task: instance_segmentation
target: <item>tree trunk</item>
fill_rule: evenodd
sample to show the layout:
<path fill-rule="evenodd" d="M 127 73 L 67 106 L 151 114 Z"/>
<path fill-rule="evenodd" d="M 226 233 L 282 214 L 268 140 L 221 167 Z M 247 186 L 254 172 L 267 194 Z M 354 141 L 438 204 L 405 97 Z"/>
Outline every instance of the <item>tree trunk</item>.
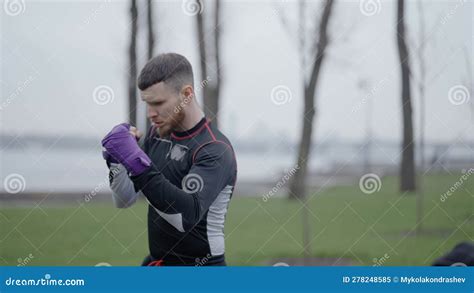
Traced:
<path fill-rule="evenodd" d="M 319 25 L 319 30 L 317 44 L 317 48 L 309 81 L 309 83 L 304 82 L 304 108 L 302 118 L 302 123 L 303 125 L 301 133 L 298 153 L 297 164 L 299 167 L 296 171 L 291 182 L 289 190 L 289 198 L 292 199 L 305 197 L 306 189 L 306 182 L 307 164 L 309 160 L 312 139 L 313 123 L 316 114 L 315 105 L 315 95 L 319 79 L 320 72 L 325 55 L 325 51 L 328 44 L 328 39 L 327 30 L 334 0 L 327 0 L 324 9 Z"/>
<path fill-rule="evenodd" d="M 419 14 L 419 38 L 420 43 L 418 51 L 418 57 L 420 73 L 419 83 L 420 107 L 420 121 L 419 119 L 420 127 L 420 147 L 419 145 L 420 153 L 420 167 L 418 173 L 418 186 L 416 210 L 417 210 L 416 215 L 417 220 L 416 229 L 416 235 L 420 235 L 422 233 L 423 229 L 422 221 L 423 217 L 424 185 L 425 159 L 425 94 L 426 72 L 425 51 L 426 43 L 427 45 L 425 26 L 425 20 L 422 1 L 418 1 Z"/>
<path fill-rule="evenodd" d="M 402 101 L 403 123 L 403 131 L 402 154 L 400 172 L 400 188 L 401 192 L 416 190 L 415 177 L 414 154 L 413 129 L 412 115 L 411 94 L 410 95 L 409 57 L 406 43 L 404 14 L 404 0 L 398 0 L 397 15 L 397 42 L 401 69 L 402 91 L 401 99 Z"/>
<path fill-rule="evenodd" d="M 137 99 L 136 95 L 137 87 L 136 83 L 137 75 L 136 54 L 137 32 L 137 19 L 138 15 L 137 10 L 136 0 L 131 0 L 130 14 L 131 22 L 131 30 L 129 50 L 129 66 L 128 91 L 128 97 L 129 95 L 128 104 L 128 111 L 129 117 L 128 119 L 130 124 L 136 125 L 137 120 L 136 113 Z"/>
<path fill-rule="evenodd" d="M 290 186 L 289 198 L 299 198 L 301 199 L 305 197 L 306 188 L 306 178 L 308 157 L 310 154 L 312 133 L 313 127 L 313 122 L 315 114 L 314 101 L 314 91 L 312 94 L 305 86 L 304 93 L 304 106 L 303 125 L 300 137 L 300 142 L 298 151 L 297 166 L 299 167 L 294 174 Z"/>
<path fill-rule="evenodd" d="M 147 49 L 148 56 L 148 60 L 152 59 L 154 54 L 154 50 L 155 38 L 153 24 L 153 9 L 152 0 L 148 0 L 147 3 L 147 18 L 148 36 L 147 41 L 148 39 L 148 51 Z M 148 130 L 151 126 L 151 124 L 150 120 L 146 118 L 146 128 L 147 132 Z"/>
<path fill-rule="evenodd" d="M 220 55 L 220 0 L 215 0 L 214 18 L 214 22 L 213 26 L 214 30 L 214 34 L 212 39 L 213 43 L 213 47 L 209 47 L 208 38 L 205 33 L 203 14 L 198 13 L 196 17 L 196 25 L 199 44 L 199 49 L 201 76 L 202 81 L 206 81 L 204 85 L 200 83 L 196 88 L 202 89 L 203 97 L 203 105 L 205 116 L 212 120 L 215 125 L 218 126 L 219 100 L 221 78 Z M 209 66 L 213 77 L 210 79 L 208 68 Z M 208 58 L 210 50 L 213 54 L 212 58 Z"/>
<path fill-rule="evenodd" d="M 148 55 L 148 59 L 152 59 L 154 54 L 154 49 L 155 39 L 153 23 L 153 4 L 152 0 L 148 0 L 147 3 L 147 17 L 148 37 L 148 49 L 147 51 Z"/>

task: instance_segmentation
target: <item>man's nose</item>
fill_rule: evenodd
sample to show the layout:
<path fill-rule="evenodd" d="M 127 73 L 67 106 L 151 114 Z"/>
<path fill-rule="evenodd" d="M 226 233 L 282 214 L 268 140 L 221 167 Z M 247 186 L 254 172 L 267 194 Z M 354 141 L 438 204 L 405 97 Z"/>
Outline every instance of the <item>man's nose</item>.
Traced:
<path fill-rule="evenodd" d="M 155 117 L 159 115 L 158 114 L 157 111 L 152 108 L 152 107 L 147 106 L 147 116 L 150 120 L 151 119 Z"/>

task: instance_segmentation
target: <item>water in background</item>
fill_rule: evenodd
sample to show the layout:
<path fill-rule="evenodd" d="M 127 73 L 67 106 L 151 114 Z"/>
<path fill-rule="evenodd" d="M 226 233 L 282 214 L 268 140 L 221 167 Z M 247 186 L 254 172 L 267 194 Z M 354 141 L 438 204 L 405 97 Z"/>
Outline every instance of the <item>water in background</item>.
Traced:
<path fill-rule="evenodd" d="M 96 146 L 70 149 L 71 148 L 54 148 L 35 145 L 26 147 L 4 148 L 0 151 L 1 168 L 0 175 L 3 183 L 0 187 L 1 192 L 5 192 L 5 178 L 9 175 L 15 173 L 21 175 L 24 179 L 24 192 L 87 192 L 99 186 L 105 190 L 106 186 L 108 170 L 102 157 L 100 147 Z M 285 150 L 280 149 L 254 150 L 236 148 L 236 154 L 238 165 L 238 182 L 244 184 L 248 182 L 275 182 L 281 178 L 283 174 L 292 168 L 295 163 L 296 153 L 293 148 Z M 363 173 L 365 153 L 364 147 L 353 145 L 344 145 L 338 144 L 321 147 L 312 157 L 309 165 L 310 173 L 329 174 L 340 171 Z M 461 169 L 468 165 L 472 166 L 473 151 L 469 146 L 465 145 L 441 148 L 432 146 L 427 148 L 427 166 L 435 159 L 444 161 L 443 166 L 447 168 Z M 372 146 L 371 155 L 371 164 L 381 170 L 396 170 L 400 159 L 400 149 L 395 145 L 390 146 Z"/>

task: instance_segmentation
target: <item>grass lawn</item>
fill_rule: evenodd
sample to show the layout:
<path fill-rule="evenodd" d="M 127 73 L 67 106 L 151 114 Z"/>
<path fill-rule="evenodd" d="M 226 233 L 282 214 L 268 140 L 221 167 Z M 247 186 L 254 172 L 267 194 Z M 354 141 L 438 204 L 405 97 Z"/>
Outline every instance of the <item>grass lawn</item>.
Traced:
<path fill-rule="evenodd" d="M 398 178 L 389 177 L 383 180 L 380 191 L 369 195 L 361 192 L 358 185 L 332 188 L 316 194 L 308 199 L 311 234 L 310 250 L 314 257 L 330 257 L 336 260 L 349 259 L 356 265 L 373 265 L 376 258 L 385 265 L 430 265 L 433 260 L 450 249 L 459 241 L 474 240 L 474 176 L 470 177 L 451 195 L 442 202 L 439 198 L 460 179 L 461 174 L 451 175 L 433 175 L 425 178 L 424 220 L 423 225 L 425 232 L 419 236 L 407 233 L 415 229 L 415 195 L 400 195 L 397 191 Z M 15 265 L 29 257 L 28 265 L 95 265 L 104 261 L 114 266 L 125 265 L 138 265 L 147 252 L 146 204 L 142 201 L 129 209 L 115 209 L 112 203 L 75 203 L 65 207 L 0 208 L 0 265 Z M 302 257 L 302 204 L 279 198 L 271 198 L 266 202 L 260 197 L 250 198 L 234 198 L 231 203 L 226 222 L 226 257 L 229 265 L 266 265 L 274 263 L 276 258 L 297 258 Z"/>

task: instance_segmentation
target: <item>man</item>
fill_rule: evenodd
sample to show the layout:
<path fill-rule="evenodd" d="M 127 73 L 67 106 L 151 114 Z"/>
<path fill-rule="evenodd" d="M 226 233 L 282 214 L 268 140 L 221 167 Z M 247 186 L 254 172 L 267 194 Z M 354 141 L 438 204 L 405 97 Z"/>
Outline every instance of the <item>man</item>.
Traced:
<path fill-rule="evenodd" d="M 144 259 L 143 265 L 226 265 L 224 253 L 224 221 L 237 176 L 237 167 L 233 149 L 229 141 L 204 115 L 195 98 L 193 86 L 193 73 L 192 66 L 186 58 L 178 54 L 169 53 L 160 55 L 150 60 L 141 71 L 138 80 L 138 86 L 141 92 L 141 98 L 147 105 L 147 115 L 152 125 L 144 138 L 142 148 L 137 141 L 142 135 L 137 129 L 125 123 L 115 126 L 103 140 L 104 156 L 110 169 L 110 184 L 115 205 L 120 208 L 130 207 L 137 199 L 140 193 L 148 200 L 148 235 L 150 255 Z"/>

